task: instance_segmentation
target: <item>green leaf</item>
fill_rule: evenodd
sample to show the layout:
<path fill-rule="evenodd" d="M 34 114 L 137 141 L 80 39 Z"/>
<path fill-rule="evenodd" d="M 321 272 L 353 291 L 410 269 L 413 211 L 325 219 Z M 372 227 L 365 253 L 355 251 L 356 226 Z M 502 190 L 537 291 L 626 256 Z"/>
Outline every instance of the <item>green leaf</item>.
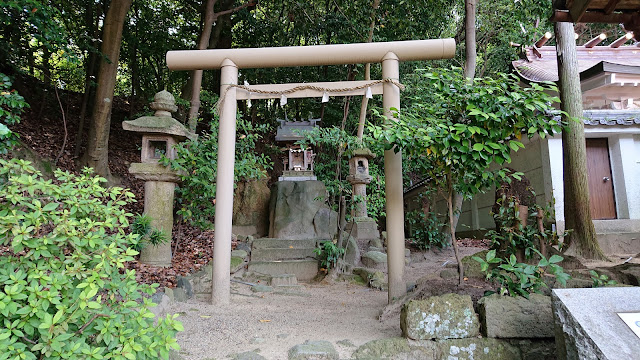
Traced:
<path fill-rule="evenodd" d="M 484 149 L 484 145 L 481 143 L 475 143 L 473 146 L 473 150 L 476 151 L 482 151 Z"/>
<path fill-rule="evenodd" d="M 563 261 L 563 257 L 558 255 L 552 255 L 549 259 L 549 263 L 556 264 L 554 263 L 558 263 L 562 261 Z"/>

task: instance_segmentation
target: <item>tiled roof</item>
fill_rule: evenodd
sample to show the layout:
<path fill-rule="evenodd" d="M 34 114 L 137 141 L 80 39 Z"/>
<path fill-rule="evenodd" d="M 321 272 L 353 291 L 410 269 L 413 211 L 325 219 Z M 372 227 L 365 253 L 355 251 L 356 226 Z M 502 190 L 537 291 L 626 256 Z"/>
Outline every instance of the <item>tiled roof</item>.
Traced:
<path fill-rule="evenodd" d="M 585 125 L 597 126 L 600 125 L 640 125 L 640 110 L 585 110 L 584 113 L 585 118 L 584 121 Z"/>

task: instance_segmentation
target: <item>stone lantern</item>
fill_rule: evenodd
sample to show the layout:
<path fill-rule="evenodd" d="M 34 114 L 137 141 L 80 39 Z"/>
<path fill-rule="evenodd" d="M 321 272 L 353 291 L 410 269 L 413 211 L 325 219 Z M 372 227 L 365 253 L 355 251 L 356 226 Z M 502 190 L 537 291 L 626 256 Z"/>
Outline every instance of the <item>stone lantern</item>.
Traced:
<path fill-rule="evenodd" d="M 346 179 L 352 184 L 354 198 L 360 198 L 355 203 L 355 208 L 352 214 L 354 218 L 353 225 L 349 224 L 347 230 L 355 239 L 364 239 L 368 240 L 375 239 L 379 239 L 379 233 L 377 227 L 377 223 L 372 219 L 367 216 L 366 195 L 366 185 L 370 183 L 373 177 L 369 175 L 369 160 L 376 156 L 370 150 L 366 149 L 359 149 L 354 151 L 354 155 L 349 159 L 349 174 Z"/>
<path fill-rule="evenodd" d="M 167 241 L 156 246 L 149 244 L 141 250 L 140 259 L 141 263 L 157 266 L 167 267 L 171 266 L 171 236 L 173 224 L 173 207 L 175 186 L 179 181 L 178 173 L 159 163 L 162 155 L 175 160 L 176 154 L 174 147 L 177 143 L 186 139 L 194 139 L 198 136 L 192 133 L 179 122 L 170 115 L 177 110 L 173 95 L 165 90 L 155 94 L 154 101 L 150 106 L 155 112 L 154 116 L 146 116 L 123 122 L 123 128 L 127 130 L 142 133 L 141 163 L 132 163 L 128 171 L 137 178 L 145 181 L 144 214 L 150 217 L 152 227 L 162 231 L 167 237 Z"/>

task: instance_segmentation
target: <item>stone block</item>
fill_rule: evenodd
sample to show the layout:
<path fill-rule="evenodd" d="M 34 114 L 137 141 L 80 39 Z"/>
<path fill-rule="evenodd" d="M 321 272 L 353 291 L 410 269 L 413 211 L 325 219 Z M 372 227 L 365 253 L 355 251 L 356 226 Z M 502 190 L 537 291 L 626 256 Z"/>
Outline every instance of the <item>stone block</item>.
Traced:
<path fill-rule="evenodd" d="M 360 250 L 356 241 L 353 237 L 349 236 L 346 240 L 345 254 L 344 259 L 346 263 L 351 266 L 355 266 L 359 264 L 361 260 L 361 254 Z"/>
<path fill-rule="evenodd" d="M 292 249 L 301 249 L 316 248 L 316 239 L 297 239 L 295 240 L 285 239 L 262 238 L 253 240 L 252 247 L 253 251 L 260 249 L 267 249 L 274 248 L 281 249 L 285 248 Z"/>
<path fill-rule="evenodd" d="M 384 273 L 380 271 L 376 271 L 375 269 L 363 268 L 354 268 L 353 273 L 361 277 L 370 287 L 381 290 L 385 291 L 388 289 L 388 285 L 387 278 Z"/>
<path fill-rule="evenodd" d="M 309 341 L 309 340 L 302 344 L 296 345 L 289 350 L 288 355 L 288 360 L 339 360 L 339 354 L 331 343 L 327 341 Z"/>
<path fill-rule="evenodd" d="M 531 294 L 528 299 L 521 297 L 502 296 L 498 294 L 494 294 L 489 296 L 481 298 L 478 302 L 481 325 L 481 329 L 484 336 L 492 338 L 554 338 L 553 325 L 553 316 L 551 308 L 551 300 L 549 296 L 537 294 Z"/>
<path fill-rule="evenodd" d="M 278 181 L 272 188 L 269 210 L 270 220 L 269 236 L 273 238 L 290 239 L 332 239 L 337 230 L 337 213 L 329 209 L 325 203 L 327 192 L 325 185 L 319 181 Z"/>
<path fill-rule="evenodd" d="M 462 258 L 464 275 L 469 278 L 484 278 L 485 274 L 481 270 L 480 263 L 473 259 L 473 256 L 481 257 L 480 258 L 485 260 L 488 250 L 484 250 L 472 255 L 468 256 Z M 457 265 L 455 265 L 455 266 L 457 270 Z"/>
<path fill-rule="evenodd" d="M 518 348 L 512 345 L 508 341 L 489 338 L 466 338 L 464 339 L 453 339 L 437 341 L 438 345 L 438 355 L 437 359 L 458 360 L 520 360 L 521 356 Z"/>
<path fill-rule="evenodd" d="M 356 218 L 355 222 L 348 223 L 346 227 L 346 231 L 352 236 L 357 239 L 379 239 L 380 235 L 378 229 L 377 222 L 370 218 L 366 217 L 364 218 Z"/>
<path fill-rule="evenodd" d="M 250 262 L 248 266 L 248 271 L 253 272 L 270 275 L 295 274 L 299 281 L 308 281 L 313 279 L 318 273 L 318 264 L 317 260 L 288 260 L 284 261 L 262 262 Z"/>
<path fill-rule="evenodd" d="M 552 306 L 554 315 L 557 356 L 558 360 L 573 359 L 613 360 L 618 359 L 636 359 L 640 353 L 640 340 L 633 332 L 619 317 L 616 313 L 623 312 L 640 312 L 640 287 L 608 287 L 607 288 L 573 289 L 553 289 L 552 294 Z"/>
<path fill-rule="evenodd" d="M 376 269 L 383 270 L 387 270 L 387 254 L 375 251 L 369 251 L 362 255 L 361 260 L 362 264 L 366 267 Z"/>
<path fill-rule="evenodd" d="M 283 274 L 279 275 L 273 275 L 270 281 L 270 285 L 275 287 L 278 286 L 293 286 L 298 285 L 296 276 L 292 274 Z"/>
<path fill-rule="evenodd" d="M 231 251 L 231 256 L 234 257 L 238 257 L 243 259 L 247 257 L 248 255 L 248 254 L 245 250 L 241 250 L 237 249 Z"/>
<path fill-rule="evenodd" d="M 520 350 L 522 360 L 551 360 L 556 358 L 555 354 L 556 352 L 555 339 L 542 339 L 538 340 L 523 339 L 519 340 L 509 340 L 509 342 Z"/>
<path fill-rule="evenodd" d="M 254 351 L 248 351 L 246 352 L 228 355 L 233 360 L 266 360 L 266 358 Z"/>
<path fill-rule="evenodd" d="M 251 261 L 268 261 L 287 260 L 300 259 L 311 258 L 315 258 L 314 248 L 271 248 L 267 249 L 256 249 L 252 252 Z"/>
<path fill-rule="evenodd" d="M 473 309 L 473 304 L 469 295 L 464 296 L 455 294 L 446 294 L 441 296 L 434 296 L 427 299 L 417 301 L 413 300 L 403 305 L 401 312 L 401 328 L 404 337 L 416 340 L 443 339 L 453 339 L 474 337 L 479 335 L 479 323 L 478 318 Z"/>
<path fill-rule="evenodd" d="M 254 292 L 273 292 L 274 290 L 275 289 L 271 286 L 270 286 L 259 284 L 252 286 L 251 289 Z"/>
<path fill-rule="evenodd" d="M 374 340 L 366 343 L 361 346 L 352 354 L 351 358 L 355 360 L 371 360 L 375 359 L 386 360 L 394 360 L 398 359 L 413 360 L 433 360 L 437 359 L 437 343 L 432 341 L 417 342 L 413 342 L 403 338 L 389 338 L 385 339 Z"/>
<path fill-rule="evenodd" d="M 236 185 L 233 206 L 233 234 L 266 236 L 268 232 L 269 210 L 269 205 L 271 194 L 267 178 L 260 180 L 239 181 Z"/>

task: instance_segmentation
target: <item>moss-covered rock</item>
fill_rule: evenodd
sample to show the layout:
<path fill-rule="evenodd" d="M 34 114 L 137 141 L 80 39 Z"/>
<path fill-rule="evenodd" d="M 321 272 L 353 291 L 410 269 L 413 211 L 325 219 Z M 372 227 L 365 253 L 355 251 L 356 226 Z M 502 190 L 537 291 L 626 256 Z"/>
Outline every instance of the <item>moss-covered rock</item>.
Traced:
<path fill-rule="evenodd" d="M 474 337 L 479 335 L 479 325 L 478 316 L 474 313 L 471 297 L 455 294 L 446 294 L 441 296 L 434 296 L 424 300 L 415 301 L 415 300 L 410 301 L 403 306 L 401 313 L 401 327 L 403 335 L 408 338 L 416 340 L 441 339 L 449 339 Z"/>
<path fill-rule="evenodd" d="M 510 344 L 508 341 L 489 338 L 468 338 L 466 339 L 451 339 L 437 342 L 438 346 L 438 359 L 457 360 L 517 360 L 522 359 L 518 348 Z"/>
<path fill-rule="evenodd" d="M 489 250 L 484 250 L 479 252 L 472 255 L 467 256 L 462 259 L 463 267 L 464 271 L 464 275 L 469 278 L 484 278 L 485 274 L 481 271 L 481 267 L 479 262 L 473 259 L 474 255 L 482 259 L 485 259 L 487 254 Z"/>
<path fill-rule="evenodd" d="M 387 339 L 373 340 L 359 347 L 352 355 L 352 359 L 357 360 L 390 359 L 404 359 L 429 360 L 436 359 L 436 352 L 437 344 L 432 341 L 427 341 L 416 343 L 403 338 L 389 338 Z"/>

